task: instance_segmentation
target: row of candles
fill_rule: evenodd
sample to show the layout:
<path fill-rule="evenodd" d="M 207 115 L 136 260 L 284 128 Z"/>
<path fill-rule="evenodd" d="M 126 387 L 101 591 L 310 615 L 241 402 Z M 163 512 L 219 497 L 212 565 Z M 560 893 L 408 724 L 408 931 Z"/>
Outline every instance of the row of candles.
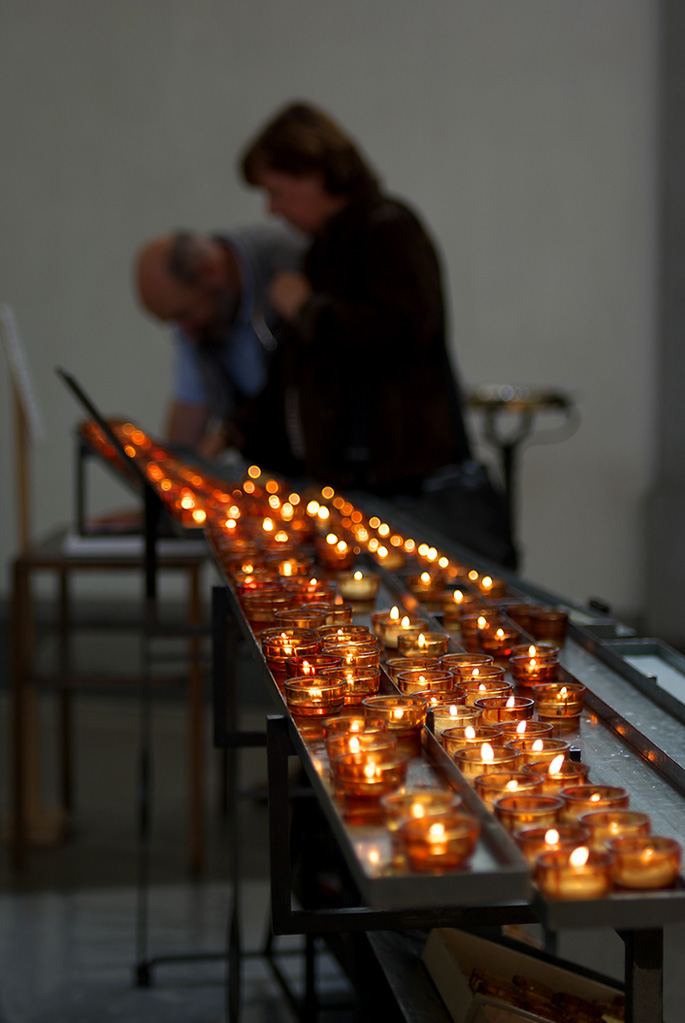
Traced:
<path fill-rule="evenodd" d="M 244 610 L 294 717 L 322 721 L 335 791 L 343 798 L 381 804 L 390 830 L 413 870 L 444 870 L 466 867 L 478 841 L 479 825 L 452 789 L 406 790 L 408 756 L 417 751 L 428 711 L 445 749 L 532 862 L 539 887 L 551 898 L 592 898 L 606 894 L 614 883 L 629 888 L 667 887 L 680 872 L 680 847 L 670 838 L 651 835 L 648 817 L 629 809 L 626 790 L 588 783 L 586 766 L 568 759 L 570 744 L 550 733 L 577 726 L 585 688 L 575 681 L 559 680 L 558 648 L 569 624 L 565 611 L 510 600 L 505 583 L 455 562 L 432 547 L 398 535 L 378 519 L 367 518 L 328 487 L 307 500 L 252 466 L 239 486 L 230 486 L 182 463 L 132 424 L 114 424 L 129 454 L 135 456 L 167 508 L 183 525 L 204 528 L 219 562 L 234 582 Z M 424 567 L 406 581 L 418 604 L 441 612 L 446 631 L 458 630 L 464 653 L 448 653 L 449 635 L 428 630 L 422 615 L 393 609 L 372 614 L 372 630 L 352 624 L 355 608 L 374 604 L 381 580 L 377 573 L 354 570 L 355 558 L 363 550 L 386 568 L 400 569 L 408 556 Z M 95 424 L 84 425 L 88 440 L 114 461 L 119 457 Z M 379 695 L 382 655 L 384 669 L 399 688 L 399 696 Z M 520 641 L 525 635 L 538 639 L 536 647 Z M 520 692 L 504 679 L 507 668 Z M 313 573 L 323 567 L 325 579 Z"/>

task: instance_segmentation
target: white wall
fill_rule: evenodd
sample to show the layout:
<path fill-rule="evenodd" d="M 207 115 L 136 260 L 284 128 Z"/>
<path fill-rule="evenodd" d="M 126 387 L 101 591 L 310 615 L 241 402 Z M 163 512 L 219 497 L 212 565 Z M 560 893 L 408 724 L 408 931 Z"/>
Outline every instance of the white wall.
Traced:
<path fill-rule="evenodd" d="M 15 309 L 49 433 L 34 462 L 35 533 L 42 534 L 72 517 L 72 430 L 80 413 L 52 370 L 57 363 L 72 369 L 109 415 L 124 413 L 152 432 L 160 431 L 169 380 L 169 350 L 164 333 L 137 313 L 130 290 L 130 255 L 145 236 L 176 226 L 218 227 L 252 222 L 262 214 L 259 198 L 237 183 L 234 156 L 256 128 L 284 101 L 302 96 L 329 108 L 359 139 L 391 188 L 419 206 L 441 242 L 452 296 L 454 345 L 465 384 L 510 382 L 560 387 L 571 392 L 581 409 L 581 429 L 563 444 L 532 447 L 522 458 L 520 513 L 525 576 L 573 598 L 602 595 L 622 614 L 641 609 L 641 502 L 646 491 L 652 428 L 655 263 L 657 2 L 643 0 L 350 0 L 336 5 L 318 0 L 58 0 L 1 0 L 0 69 L 1 193 L 0 299 Z M 0 360 L 0 397 L 2 401 L 0 553 L 4 564 L 16 547 L 9 384 L 5 364 Z M 93 510 L 127 501 L 107 488 L 93 503 Z"/>

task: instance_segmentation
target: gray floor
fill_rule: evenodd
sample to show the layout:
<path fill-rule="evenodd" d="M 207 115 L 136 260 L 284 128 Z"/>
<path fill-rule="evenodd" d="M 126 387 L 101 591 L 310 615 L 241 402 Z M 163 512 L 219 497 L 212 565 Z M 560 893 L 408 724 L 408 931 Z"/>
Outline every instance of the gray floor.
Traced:
<path fill-rule="evenodd" d="M 154 699 L 152 777 L 153 809 L 149 863 L 150 884 L 146 927 L 140 926 L 139 851 L 137 811 L 140 704 L 134 688 L 120 694 L 110 689 L 74 696 L 76 803 L 64 841 L 48 848 L 32 848 L 21 873 L 12 871 L 4 854 L 0 868 L 0 1023 L 89 1023 L 96 1020 L 197 1021 L 219 1021 L 226 1018 L 225 934 L 230 904 L 228 837 L 232 823 L 220 809 L 222 768 L 220 755 L 211 748 L 211 714 L 207 707 L 207 856 L 200 879 L 189 878 L 187 807 L 185 792 L 186 715 L 181 691 L 160 692 Z M 245 949 L 260 949 L 268 911 L 266 806 L 261 799 L 241 799 L 240 825 L 244 851 L 242 913 Z M 243 960 L 243 1023 L 292 1023 L 295 1017 L 261 955 Z M 38 727 L 41 749 L 40 801 L 46 815 L 56 806 L 55 694 L 47 691 L 40 697 Z M 132 667 L 138 655 L 137 646 L 106 634 L 91 634 L 79 652 L 81 667 L 97 661 Z M 317 960 L 322 996 L 349 1004 L 349 986 L 334 962 L 322 951 Z M 240 753 L 240 788 L 258 793 L 266 778 L 264 751 L 254 750 Z M 278 941 L 279 963 L 297 990 L 301 990 L 301 960 L 298 937 Z M 140 961 L 190 954 L 209 957 L 192 963 L 164 962 L 151 969 L 152 986 L 140 988 L 133 980 Z M 245 727 L 259 727 L 268 708 L 250 691 L 245 693 Z M 9 796 L 6 773 L 0 773 L 0 812 L 6 821 Z M 322 1020 L 343 1021 L 352 1018 L 348 1008 L 322 1012 Z M 3 734 L 8 735 L 9 703 L 6 691 L 0 691 Z M 50 661 L 49 641 L 40 638 L 40 660 Z M 242 674 L 249 691 L 250 663 Z"/>

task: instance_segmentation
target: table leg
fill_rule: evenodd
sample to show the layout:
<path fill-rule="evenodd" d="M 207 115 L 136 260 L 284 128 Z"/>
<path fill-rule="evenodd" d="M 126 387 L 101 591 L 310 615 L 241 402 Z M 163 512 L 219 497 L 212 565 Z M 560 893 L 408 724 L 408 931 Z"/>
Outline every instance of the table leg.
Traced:
<path fill-rule="evenodd" d="M 619 932 L 624 942 L 625 950 L 626 1023 L 663 1023 L 663 929 L 650 929 Z"/>

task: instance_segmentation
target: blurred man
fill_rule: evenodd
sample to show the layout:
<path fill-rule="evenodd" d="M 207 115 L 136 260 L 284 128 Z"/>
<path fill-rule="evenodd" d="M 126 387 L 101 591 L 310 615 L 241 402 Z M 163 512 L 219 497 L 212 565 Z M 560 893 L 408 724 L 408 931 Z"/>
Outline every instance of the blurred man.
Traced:
<path fill-rule="evenodd" d="M 138 297 L 143 307 L 159 321 L 172 324 L 175 348 L 174 391 L 167 418 L 166 437 L 170 442 L 190 447 L 208 459 L 214 457 L 232 441 L 226 424 L 238 414 L 246 401 L 263 388 L 271 355 L 276 346 L 277 317 L 267 299 L 267 290 L 275 273 L 299 269 L 303 243 L 293 234 L 281 228 L 255 227 L 212 235 L 186 231 L 175 232 L 149 240 L 141 248 L 136 258 L 135 281 Z"/>

